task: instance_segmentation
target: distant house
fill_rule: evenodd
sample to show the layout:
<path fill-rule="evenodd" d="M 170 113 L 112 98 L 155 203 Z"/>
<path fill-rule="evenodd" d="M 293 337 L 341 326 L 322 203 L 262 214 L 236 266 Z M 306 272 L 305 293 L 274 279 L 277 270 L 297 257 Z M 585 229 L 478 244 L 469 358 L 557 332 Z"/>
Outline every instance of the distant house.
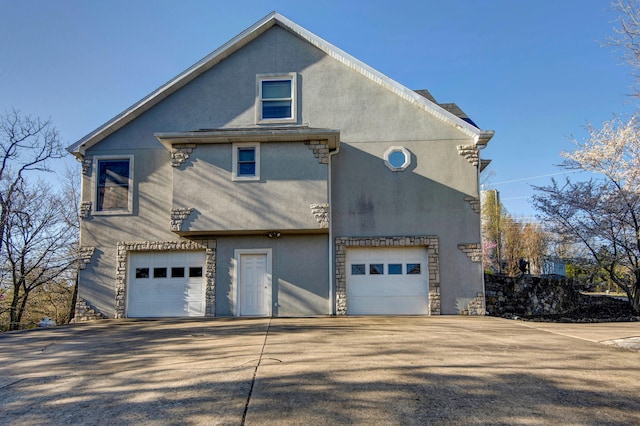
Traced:
<path fill-rule="evenodd" d="M 551 275 L 566 276 L 566 263 L 560 259 L 556 258 L 544 258 L 541 274 L 544 275 Z"/>
<path fill-rule="evenodd" d="M 78 311 L 109 317 L 384 315 L 483 314 L 484 300 L 481 255 L 478 175 L 481 162 L 479 152 L 494 134 L 480 129 L 454 104 L 438 105 L 427 91 L 411 91 L 279 14 L 273 12 L 164 85 L 68 148 L 82 163 L 81 264 Z"/>

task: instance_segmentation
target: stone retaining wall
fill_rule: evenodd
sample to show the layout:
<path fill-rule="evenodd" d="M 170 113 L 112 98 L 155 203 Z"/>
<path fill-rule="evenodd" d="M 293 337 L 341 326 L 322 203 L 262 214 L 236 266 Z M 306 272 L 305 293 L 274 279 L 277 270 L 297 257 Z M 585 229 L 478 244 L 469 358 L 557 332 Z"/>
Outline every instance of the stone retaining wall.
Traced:
<path fill-rule="evenodd" d="M 495 275 L 485 274 L 485 286 L 486 310 L 488 315 L 497 316 L 517 315 L 527 317 L 531 316 L 563 314 L 578 308 L 580 304 L 581 295 L 574 285 L 574 281 L 565 277 L 538 277 L 526 275 L 519 277 L 510 277 L 503 275 Z"/>

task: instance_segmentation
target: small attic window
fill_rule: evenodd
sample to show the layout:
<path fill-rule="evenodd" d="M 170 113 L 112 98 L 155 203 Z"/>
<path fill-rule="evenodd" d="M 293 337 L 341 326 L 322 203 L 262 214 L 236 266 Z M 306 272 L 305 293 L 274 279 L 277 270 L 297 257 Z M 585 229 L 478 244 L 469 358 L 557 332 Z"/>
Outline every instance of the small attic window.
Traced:
<path fill-rule="evenodd" d="M 411 155 L 409 151 L 404 147 L 392 146 L 385 152 L 384 156 L 385 164 L 390 170 L 395 171 L 404 171 L 411 163 Z"/>
<path fill-rule="evenodd" d="M 260 143 L 232 143 L 232 181 L 255 181 L 260 180 Z"/>
<path fill-rule="evenodd" d="M 278 75 L 269 74 L 265 75 L 258 75 L 258 102 L 256 114 L 258 123 L 274 123 L 291 122 L 296 120 L 296 83 L 295 72 L 290 74 Z"/>

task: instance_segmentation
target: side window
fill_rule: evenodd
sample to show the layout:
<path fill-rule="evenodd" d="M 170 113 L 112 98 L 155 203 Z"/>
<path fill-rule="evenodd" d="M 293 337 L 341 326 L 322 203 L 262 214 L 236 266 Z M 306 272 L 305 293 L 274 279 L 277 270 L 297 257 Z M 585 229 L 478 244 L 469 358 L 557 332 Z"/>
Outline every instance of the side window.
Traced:
<path fill-rule="evenodd" d="M 281 75 L 258 75 L 258 101 L 256 115 L 257 122 L 261 123 L 276 122 L 290 122 L 296 120 L 296 73 L 292 73 Z"/>
<path fill-rule="evenodd" d="M 183 267 L 172 267 L 171 270 L 171 278 L 181 278 L 185 277 L 185 268 Z"/>
<path fill-rule="evenodd" d="M 232 167 L 232 180 L 260 180 L 260 143 L 235 143 L 231 145 L 233 150 L 232 157 L 233 164 Z"/>
<path fill-rule="evenodd" d="M 384 264 L 370 264 L 369 267 L 369 274 L 372 275 L 383 275 L 384 273 Z"/>
<path fill-rule="evenodd" d="M 153 277 L 156 278 L 167 278 L 167 268 L 165 267 L 157 267 L 153 269 Z"/>
<path fill-rule="evenodd" d="M 420 275 L 421 273 L 421 264 L 419 263 L 408 263 L 406 266 L 407 275 Z"/>
<path fill-rule="evenodd" d="M 132 158 L 97 158 L 95 161 L 96 178 L 95 199 L 94 209 L 96 213 L 114 213 L 131 212 L 132 196 Z"/>
<path fill-rule="evenodd" d="M 351 274 L 354 275 L 365 275 L 365 270 L 366 272 L 365 265 L 366 264 L 351 264 Z"/>
<path fill-rule="evenodd" d="M 402 275 L 402 264 L 388 264 L 388 274 L 391 275 Z"/>
<path fill-rule="evenodd" d="M 135 278 L 138 279 L 142 279 L 149 278 L 149 269 L 148 267 L 144 267 L 142 268 L 136 268 L 135 273 Z"/>
<path fill-rule="evenodd" d="M 203 275 L 203 268 L 201 267 L 189 267 L 189 277 L 202 277 Z"/>

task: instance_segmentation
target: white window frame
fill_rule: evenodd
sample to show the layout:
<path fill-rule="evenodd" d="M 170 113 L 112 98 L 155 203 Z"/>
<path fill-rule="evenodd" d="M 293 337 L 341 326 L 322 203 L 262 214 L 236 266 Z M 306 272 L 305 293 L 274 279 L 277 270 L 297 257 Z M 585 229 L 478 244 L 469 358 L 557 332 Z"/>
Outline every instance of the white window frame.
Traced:
<path fill-rule="evenodd" d="M 385 165 L 392 171 L 396 172 L 400 171 L 404 171 L 411 163 L 411 153 L 405 148 L 401 146 L 392 146 L 385 151 L 384 156 Z M 391 155 L 396 152 L 400 152 L 406 157 L 404 162 L 400 167 L 396 167 L 391 164 L 389 160 Z"/>
<path fill-rule="evenodd" d="M 296 73 L 274 74 L 261 74 L 257 75 L 257 86 L 256 109 L 256 121 L 258 124 L 281 123 L 289 123 L 297 121 L 297 82 Z M 291 83 L 291 98 L 284 98 L 281 100 L 291 100 L 291 117 L 273 118 L 266 119 L 262 117 L 263 108 L 262 89 L 262 83 L 265 81 L 281 81 L 284 80 L 289 80 Z"/>
<path fill-rule="evenodd" d="M 94 156 L 92 165 L 93 171 L 92 198 L 92 215 L 114 215 L 131 214 L 133 213 L 134 171 L 134 155 L 101 155 L 99 156 Z M 127 205 L 127 209 L 98 210 L 98 196 L 99 174 L 99 161 L 112 161 L 114 160 L 129 161 L 129 175 L 128 184 Z"/>
<path fill-rule="evenodd" d="M 232 181 L 260 181 L 260 142 L 249 142 L 247 143 L 232 143 Z M 248 176 L 238 175 L 238 148 L 255 148 L 255 176 Z"/>

